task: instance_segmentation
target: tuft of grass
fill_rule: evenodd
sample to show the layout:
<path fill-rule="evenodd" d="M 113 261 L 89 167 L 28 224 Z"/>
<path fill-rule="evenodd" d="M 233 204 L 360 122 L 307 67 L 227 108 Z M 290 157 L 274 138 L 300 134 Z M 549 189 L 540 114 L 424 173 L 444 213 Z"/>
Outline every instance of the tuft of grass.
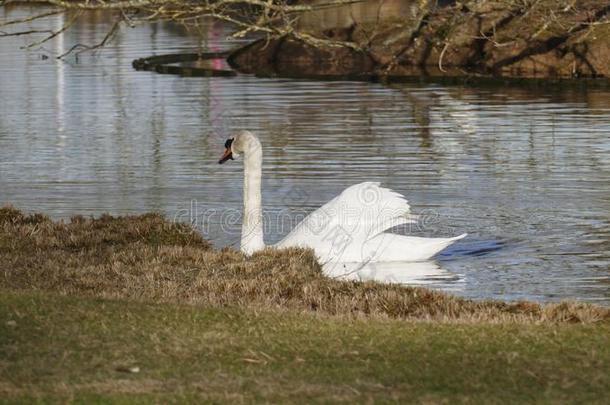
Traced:
<path fill-rule="evenodd" d="M 426 289 L 366 282 L 342 281 L 325 277 L 312 252 L 300 249 L 275 250 L 268 249 L 248 257 L 232 249 L 216 250 L 189 226 L 167 222 L 157 214 L 123 217 L 102 216 L 99 220 L 74 217 L 69 223 L 55 222 L 40 214 L 25 215 L 12 207 L 0 208 L 0 268 L 4 274 L 0 279 L 0 288 L 13 291 L 40 290 L 73 295 L 154 302 L 186 303 L 216 307 L 233 307 L 280 311 L 291 310 L 337 316 L 404 319 L 452 322 L 517 322 L 521 323 L 570 322 L 609 322 L 610 309 L 587 304 L 567 303 L 541 305 L 529 302 L 506 303 L 494 301 L 473 301 Z"/>
<path fill-rule="evenodd" d="M 185 224 L 168 222 L 161 214 L 152 213 L 136 216 L 115 217 L 105 214 L 98 218 L 86 218 L 82 216 L 73 216 L 69 222 L 54 222 L 41 213 L 25 214 L 14 208 L 9 206 L 0 208 L 0 225 L 2 229 L 0 247 L 17 252 L 30 251 L 34 249 L 59 249 L 67 252 L 79 250 L 93 250 L 99 253 L 104 253 L 113 248 L 127 248 L 139 243 L 154 247 L 175 245 L 196 247 L 202 249 L 211 249 L 210 243 L 202 238 L 197 232 Z"/>

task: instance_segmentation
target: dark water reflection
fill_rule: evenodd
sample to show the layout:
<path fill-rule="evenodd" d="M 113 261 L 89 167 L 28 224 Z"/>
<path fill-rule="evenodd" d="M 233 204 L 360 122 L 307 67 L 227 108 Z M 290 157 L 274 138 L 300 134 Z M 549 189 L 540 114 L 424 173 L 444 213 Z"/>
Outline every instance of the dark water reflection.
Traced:
<path fill-rule="evenodd" d="M 274 242 L 289 231 L 295 220 L 356 182 L 376 180 L 406 195 L 423 220 L 409 232 L 420 235 L 453 235 L 469 231 L 470 236 L 440 256 L 439 265 L 453 276 L 434 283 L 437 287 L 475 298 L 555 300 L 570 298 L 610 304 L 610 92 L 601 90 L 573 90 L 445 87 L 440 85 L 399 85 L 390 87 L 371 83 L 299 81 L 248 77 L 226 78 L 183 78 L 131 70 L 132 58 L 199 48 L 215 51 L 236 45 L 226 41 L 227 28 L 212 24 L 200 39 L 170 25 L 151 25 L 123 31 L 116 42 L 102 51 L 61 62 L 45 57 L 63 52 L 76 42 L 93 43 L 102 39 L 109 27 L 100 16 L 86 18 L 56 41 L 26 53 L 18 48 L 27 40 L 22 37 L 0 40 L 0 204 L 10 203 L 24 210 L 45 212 L 56 218 L 67 218 L 74 214 L 128 214 L 156 210 L 181 220 L 192 220 L 218 245 L 236 244 L 239 238 L 239 210 L 241 206 L 241 165 L 236 163 L 220 166 L 216 162 L 225 138 L 236 129 L 254 129 L 262 139 L 265 153 L 263 196 L 268 218 L 268 242 Z M 14 18 L 27 12 L 22 8 L 8 12 Z M 7 18 L 7 11 L 0 9 L 0 20 Z M 49 19 L 47 23 L 60 26 L 60 21 Z"/>

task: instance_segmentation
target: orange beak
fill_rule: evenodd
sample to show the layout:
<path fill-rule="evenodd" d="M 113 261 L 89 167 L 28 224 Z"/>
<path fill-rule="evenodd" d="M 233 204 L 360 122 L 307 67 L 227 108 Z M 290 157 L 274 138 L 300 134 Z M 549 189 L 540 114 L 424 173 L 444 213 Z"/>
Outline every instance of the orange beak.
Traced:
<path fill-rule="evenodd" d="M 226 147 L 224 153 L 218 163 L 221 164 L 225 162 L 230 159 L 233 160 L 231 148 L 230 147 Z"/>

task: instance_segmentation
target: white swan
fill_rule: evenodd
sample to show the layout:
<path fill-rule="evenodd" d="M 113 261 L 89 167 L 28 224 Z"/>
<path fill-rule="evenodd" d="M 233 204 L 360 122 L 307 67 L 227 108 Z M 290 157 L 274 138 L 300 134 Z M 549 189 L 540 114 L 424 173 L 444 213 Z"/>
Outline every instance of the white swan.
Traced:
<path fill-rule="evenodd" d="M 466 234 L 451 238 L 426 238 L 400 235 L 383 232 L 395 226 L 413 222 L 413 218 L 409 213 L 409 204 L 403 196 L 389 189 L 380 187 L 377 182 L 364 182 L 347 188 L 339 195 L 310 214 L 289 233 L 286 237 L 274 246 L 278 248 L 293 247 L 311 248 L 322 263 L 337 262 L 414 262 L 427 260 L 457 240 L 464 238 Z M 225 142 L 225 151 L 218 164 L 220 164 L 244 154 L 244 208 L 241 241 L 241 251 L 249 255 L 264 248 L 263 234 L 261 192 L 262 156 L 262 147 L 257 137 L 249 131 L 241 131 Z"/>

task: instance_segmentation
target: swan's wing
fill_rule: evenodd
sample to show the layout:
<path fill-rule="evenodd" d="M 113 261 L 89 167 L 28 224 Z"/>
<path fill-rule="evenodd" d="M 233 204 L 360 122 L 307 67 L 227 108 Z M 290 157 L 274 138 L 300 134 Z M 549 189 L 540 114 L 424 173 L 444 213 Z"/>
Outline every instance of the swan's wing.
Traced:
<path fill-rule="evenodd" d="M 394 226 L 413 222 L 413 218 L 409 213 L 410 207 L 404 196 L 389 189 L 380 187 L 378 182 L 367 182 L 354 185 L 346 189 L 339 195 L 309 215 L 288 234 L 282 241 L 277 244 L 278 247 L 301 246 L 313 248 L 321 259 L 336 259 L 340 256 L 359 256 L 365 242 Z"/>

